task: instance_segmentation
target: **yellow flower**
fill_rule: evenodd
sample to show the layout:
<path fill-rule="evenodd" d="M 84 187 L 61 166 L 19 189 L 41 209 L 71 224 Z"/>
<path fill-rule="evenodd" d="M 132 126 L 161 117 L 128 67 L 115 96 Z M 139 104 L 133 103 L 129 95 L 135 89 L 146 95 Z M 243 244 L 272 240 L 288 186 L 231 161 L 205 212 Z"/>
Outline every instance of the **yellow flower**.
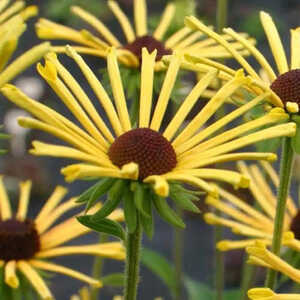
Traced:
<path fill-rule="evenodd" d="M 270 100 L 275 106 L 284 107 L 289 113 L 296 113 L 299 111 L 300 95 L 298 91 L 298 84 L 300 76 L 300 60 L 299 56 L 300 46 L 300 28 L 291 29 L 291 60 L 289 64 L 277 29 L 270 15 L 261 11 L 260 16 L 261 22 L 268 40 L 272 54 L 274 58 L 278 72 L 274 71 L 270 64 L 261 52 L 255 46 L 250 43 L 240 34 L 235 31 L 231 28 L 227 28 L 223 29 L 224 33 L 232 37 L 236 42 L 240 42 L 256 60 L 262 68 L 262 72 L 256 72 L 254 68 L 220 35 L 216 33 L 194 17 L 186 17 L 186 25 L 192 29 L 199 31 L 207 35 L 221 45 L 229 52 L 232 56 L 245 70 L 252 78 L 251 85 L 247 87 L 251 92 L 257 95 L 267 92 L 271 93 Z M 227 80 L 231 79 L 235 72 L 233 69 L 209 59 L 204 59 L 193 54 L 192 56 L 187 56 L 187 60 L 191 61 L 200 67 L 204 65 L 219 69 L 221 78 Z"/>
<path fill-rule="evenodd" d="M 300 283 L 300 270 L 296 269 L 280 258 L 268 250 L 266 249 L 265 245 L 258 242 L 253 246 L 247 248 L 247 252 L 249 253 L 249 263 L 273 269 L 287 276 L 297 283 Z M 248 295 L 251 300 L 300 300 L 300 294 L 278 294 L 267 288 L 253 288 L 248 291 Z"/>
<path fill-rule="evenodd" d="M 94 29 L 101 37 L 95 35 L 86 30 L 82 30 L 78 31 L 73 29 L 50 21 L 45 19 L 40 19 L 36 25 L 37 35 L 43 39 L 58 39 L 73 41 L 80 46 L 74 45 L 74 49 L 79 53 L 92 55 L 102 57 L 107 57 L 108 49 L 113 46 L 117 48 L 118 59 L 124 64 L 129 67 L 136 68 L 140 66 L 142 54 L 142 48 L 146 47 L 150 53 L 157 48 L 156 64 L 155 62 L 156 70 L 164 68 L 161 58 L 175 51 L 182 51 L 185 53 L 201 53 L 201 57 L 210 57 L 217 58 L 230 56 L 228 52 L 215 43 L 213 39 L 203 39 L 203 34 L 197 32 L 193 34 L 191 29 L 184 27 L 166 39 L 164 37 L 171 23 L 174 16 L 176 7 L 174 3 L 169 3 L 166 7 L 163 13 L 159 24 L 153 33 L 149 33 L 147 26 L 147 13 L 146 0 L 134 0 L 134 28 L 124 12 L 122 11 L 117 2 L 111 0 L 107 3 L 120 24 L 126 38 L 127 44 L 122 44 L 114 34 L 101 21 L 91 14 L 77 6 L 71 8 L 72 13 L 80 18 Z M 233 42 L 231 46 L 243 55 L 248 54 L 248 51 L 244 51 L 243 46 L 238 42 Z M 52 47 L 55 52 L 65 52 L 65 47 Z M 223 37 L 230 42 L 232 39 L 228 34 Z M 254 39 L 249 39 L 250 44 L 254 43 Z M 243 36 L 247 37 L 244 33 Z"/>
<path fill-rule="evenodd" d="M 25 21 L 29 18 L 36 15 L 38 11 L 36 6 L 29 6 L 25 8 L 25 1 L 17 1 L 8 7 L 10 1 L 2 0 L 0 2 L 0 87 L 11 80 L 33 63 L 37 61 L 45 55 L 50 49 L 50 43 L 44 43 L 34 47 L 16 59 L 8 66 L 9 61 L 17 47 L 19 38 L 26 29 L 26 25 Z"/>
<path fill-rule="evenodd" d="M 212 168 L 213 163 L 243 159 L 258 160 L 274 160 L 277 156 L 271 153 L 258 153 L 248 152 L 234 153 L 235 150 L 258 141 L 281 136 L 293 136 L 295 132 L 295 123 L 275 125 L 257 132 L 252 131 L 264 125 L 269 125 L 287 120 L 288 116 L 281 108 L 276 108 L 263 117 L 241 125 L 212 137 L 217 131 L 240 116 L 246 111 L 264 100 L 268 95 L 259 96 L 240 108 L 235 109 L 224 117 L 206 128 L 203 127 L 225 100 L 248 80 L 239 70 L 235 77 L 224 86 L 219 91 L 189 123 L 184 123 L 186 117 L 193 107 L 199 97 L 216 75 L 215 71 L 210 72 L 197 83 L 182 104 L 165 129 L 161 127 L 182 58 L 178 55 L 174 55 L 167 71 L 156 105 L 153 104 L 153 82 L 156 51 L 150 54 L 144 47 L 142 64 L 138 124 L 131 124 L 121 78 L 114 49 L 109 53 L 107 61 L 113 96 L 113 102 L 95 75 L 80 56 L 71 47 L 67 46 L 67 52 L 79 66 L 102 107 L 99 113 L 79 84 L 62 64 L 58 60 L 55 54 L 47 55 L 45 65 L 38 64 L 39 72 L 77 119 L 78 125 L 72 122 L 51 108 L 29 98 L 12 85 L 7 85 L 0 90 L 12 101 L 38 118 L 19 118 L 19 124 L 24 127 L 39 129 L 47 132 L 72 145 L 68 146 L 48 144 L 37 141 L 33 141 L 33 149 L 29 151 L 35 155 L 46 155 L 69 158 L 82 161 L 63 168 L 61 172 L 69 182 L 86 177 L 110 177 L 144 181 L 152 184 L 156 194 L 166 197 L 169 193 L 168 181 L 184 182 L 197 186 L 212 195 L 216 194 L 215 188 L 205 180 L 221 180 L 232 184 L 236 187 L 247 187 L 248 179 L 237 172 Z M 109 126 L 103 121 L 107 118 Z"/>
<path fill-rule="evenodd" d="M 7 285 L 14 289 L 19 288 L 19 283 L 18 272 L 26 277 L 42 299 L 54 299 L 44 280 L 40 275 L 38 271 L 46 271 L 63 274 L 83 281 L 94 286 L 100 287 L 103 284 L 99 281 L 72 269 L 48 261 L 49 258 L 68 255 L 87 254 L 108 257 L 119 260 L 124 259 L 125 255 L 123 245 L 118 242 L 114 242 L 102 244 L 97 244 L 73 246 L 63 246 L 63 244 L 81 235 L 88 233 L 89 229 L 83 226 L 77 221 L 74 216 L 54 226 L 52 226 L 62 215 L 77 206 L 75 202 L 76 198 L 71 198 L 60 205 L 60 203 L 68 191 L 61 186 L 57 186 L 38 214 L 33 220 L 27 218 L 27 213 L 30 197 L 31 181 L 20 182 L 20 189 L 19 204 L 15 215 L 12 211 L 9 199 L 1 176 L 0 179 L 0 264 L 1 268 L 4 273 L 4 280 Z M 120 210 L 116 210 L 109 217 L 114 220 L 123 220 L 123 215 Z"/>
<path fill-rule="evenodd" d="M 74 295 L 69 299 L 72 300 L 92 300 L 90 290 L 86 287 L 85 287 L 81 289 L 80 290 L 78 295 Z M 121 300 L 124 298 L 121 296 L 114 296 L 112 300 Z M 156 298 L 153 300 L 162 300 L 162 298 Z"/>
<path fill-rule="evenodd" d="M 269 177 L 274 187 L 270 185 L 258 165 L 254 164 L 249 166 L 242 162 L 238 162 L 238 168 L 241 174 L 250 178 L 249 190 L 259 208 L 255 208 L 248 204 L 242 199 L 223 189 L 218 187 L 219 195 L 223 200 L 208 196 L 206 202 L 208 205 L 222 212 L 224 216 L 220 217 L 212 213 L 207 213 L 203 216 L 207 223 L 217 225 L 228 227 L 235 233 L 243 236 L 247 238 L 238 241 L 226 240 L 221 241 L 217 244 L 217 248 L 222 251 L 226 251 L 234 249 L 244 248 L 255 243 L 256 240 L 258 239 L 268 245 L 272 243 L 272 239 L 274 219 L 276 208 L 276 196 L 273 192 L 273 189 L 278 187 L 279 183 L 279 178 L 276 172 L 268 162 L 261 161 L 261 166 L 263 170 Z M 285 232 L 283 239 L 283 245 L 287 246 L 300 252 L 300 232 L 298 226 L 300 216 L 299 211 L 291 197 L 287 199 L 287 208 L 285 212 L 283 229 Z"/>

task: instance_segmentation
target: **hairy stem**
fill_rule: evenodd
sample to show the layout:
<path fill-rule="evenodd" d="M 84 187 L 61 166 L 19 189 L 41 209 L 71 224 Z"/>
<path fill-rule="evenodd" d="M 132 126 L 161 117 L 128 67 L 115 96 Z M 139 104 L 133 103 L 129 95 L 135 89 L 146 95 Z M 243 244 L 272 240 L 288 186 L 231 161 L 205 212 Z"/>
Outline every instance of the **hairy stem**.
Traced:
<path fill-rule="evenodd" d="M 135 232 L 131 233 L 127 232 L 126 237 L 126 250 L 125 275 L 125 283 L 124 296 L 124 300 L 136 300 L 137 295 L 137 291 L 139 279 L 139 274 L 140 254 L 141 250 L 142 230 L 140 221 L 137 215 L 137 224 Z"/>
<path fill-rule="evenodd" d="M 182 277 L 183 257 L 184 236 L 184 232 L 183 230 L 178 228 L 174 228 L 174 249 L 173 256 L 175 267 L 176 288 L 176 291 L 174 296 L 174 300 L 181 300 L 183 296 L 182 295 L 183 292 L 182 287 Z M 182 215 L 182 211 L 178 206 L 176 209 L 177 214 L 181 217 Z"/>

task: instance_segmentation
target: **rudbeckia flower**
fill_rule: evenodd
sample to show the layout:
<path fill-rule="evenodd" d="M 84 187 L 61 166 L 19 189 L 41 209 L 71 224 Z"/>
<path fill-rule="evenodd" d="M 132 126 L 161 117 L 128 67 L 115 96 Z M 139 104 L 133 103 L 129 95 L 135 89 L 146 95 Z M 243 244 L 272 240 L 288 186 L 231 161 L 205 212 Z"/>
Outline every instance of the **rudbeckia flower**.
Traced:
<path fill-rule="evenodd" d="M 8 65 L 8 63 L 17 47 L 19 38 L 26 29 L 26 25 L 25 21 L 29 18 L 36 15 L 38 11 L 36 6 L 29 6 L 25 8 L 25 1 L 17 1 L 10 5 L 9 4 L 10 1 L 2 0 L 0 2 L 0 86 L 8 82 L 32 64 L 37 61 L 50 50 L 50 43 L 44 43 L 34 47 L 25 53 Z"/>
<path fill-rule="evenodd" d="M 239 54 L 223 37 L 212 30 L 194 17 L 187 17 L 185 22 L 187 26 L 194 30 L 197 30 L 205 34 L 224 47 L 252 78 L 250 91 L 256 95 L 266 92 L 271 93 L 270 100 L 275 106 L 284 107 L 289 113 L 298 113 L 299 109 L 298 105 L 300 102 L 300 95 L 298 85 L 300 74 L 300 61 L 299 57 L 300 45 L 300 28 L 291 29 L 291 59 L 288 63 L 286 54 L 276 27 L 270 15 L 261 11 L 260 16 L 261 22 L 270 46 L 271 52 L 274 58 L 277 69 L 277 71 L 272 68 L 271 65 L 264 56 L 255 46 L 250 43 L 240 34 L 235 31 L 231 28 L 227 28 L 223 29 L 224 33 L 230 36 L 237 42 L 241 43 L 257 61 L 261 67 L 261 71 L 257 73 L 246 59 Z M 205 64 L 220 70 L 222 74 L 221 77 L 228 80 L 234 75 L 235 71 L 231 68 L 214 61 L 208 59 L 204 59 L 193 54 L 192 56 L 187 56 L 187 59 L 201 65 Z"/>
<path fill-rule="evenodd" d="M 213 213 L 207 213 L 203 216 L 207 223 L 215 225 L 220 225 L 230 228 L 234 233 L 246 237 L 241 240 L 225 240 L 221 241 L 217 244 L 217 248 L 222 251 L 226 251 L 235 249 L 244 248 L 255 243 L 256 239 L 270 246 L 272 241 L 273 227 L 276 208 L 276 196 L 273 191 L 279 184 L 279 177 L 269 162 L 261 161 L 261 168 L 255 164 L 248 166 L 242 162 L 238 162 L 238 168 L 241 173 L 250 179 L 249 190 L 256 204 L 254 207 L 246 203 L 246 201 L 218 186 L 220 200 L 210 196 L 206 197 L 206 203 L 210 206 L 222 212 L 222 217 L 218 216 Z M 300 250 L 300 230 L 299 226 L 300 212 L 292 198 L 288 196 L 287 203 L 287 208 L 284 214 L 284 224 L 283 231 L 285 231 L 282 244 L 298 251 Z M 265 172 L 270 179 L 270 183 L 264 175 Z"/>
<path fill-rule="evenodd" d="M 157 50 L 155 69 L 160 70 L 165 67 L 160 59 L 165 55 L 171 54 L 175 51 L 182 51 L 185 53 L 201 53 L 202 57 L 224 58 L 231 56 L 223 47 L 218 45 L 213 39 L 203 39 L 204 35 L 199 32 L 193 33 L 191 29 L 184 27 L 179 30 L 166 39 L 164 38 L 171 23 L 174 16 L 176 7 L 174 3 L 169 3 L 166 7 L 163 13 L 160 21 L 153 33 L 149 32 L 147 24 L 147 13 L 146 0 L 135 0 L 133 5 L 134 9 L 134 28 L 129 20 L 116 1 L 109 0 L 108 5 L 120 24 L 125 36 L 126 40 L 124 44 L 98 19 L 93 15 L 77 6 L 71 8 L 72 13 L 80 18 L 94 29 L 100 35 L 97 36 L 86 30 L 76 30 L 50 21 L 45 19 L 40 19 L 36 25 L 37 35 L 42 39 L 60 39 L 74 42 L 80 45 L 73 45 L 74 49 L 79 53 L 92 55 L 102 57 L 107 57 L 108 49 L 113 46 L 117 48 L 118 59 L 125 65 L 132 68 L 136 68 L 140 67 L 142 55 L 142 48 L 146 47 L 150 53 L 155 49 Z M 230 44 L 243 55 L 249 54 L 238 41 Z M 65 47 L 52 47 L 55 52 L 65 52 Z M 230 42 L 232 38 L 226 34 L 222 37 Z M 255 39 L 249 39 L 249 43 L 253 44 Z M 247 34 L 241 34 L 246 38 Z"/>
<path fill-rule="evenodd" d="M 247 248 L 247 252 L 250 254 L 248 262 L 249 263 L 275 270 L 287 276 L 295 282 L 300 284 L 300 270 L 295 268 L 274 254 L 266 248 L 264 244 L 258 242 L 253 246 Z M 286 294 L 276 293 L 268 288 L 253 288 L 248 291 L 248 297 L 252 300 L 300 300 L 300 294 Z"/>
<path fill-rule="evenodd" d="M 46 271 L 63 274 L 83 281 L 94 286 L 101 287 L 101 281 L 92 278 L 79 272 L 63 266 L 49 262 L 50 258 L 68 255 L 84 254 L 97 255 L 120 260 L 125 258 L 124 248 L 121 243 L 117 242 L 99 244 L 66 246 L 62 245 L 77 237 L 89 232 L 90 230 L 79 223 L 74 216 L 54 226 L 53 225 L 62 215 L 77 206 L 76 198 L 71 198 L 60 205 L 60 203 L 68 191 L 64 188 L 58 185 L 45 203 L 37 216 L 33 220 L 27 217 L 30 195 L 31 181 L 20 182 L 20 189 L 19 204 L 16 213 L 12 212 L 11 205 L 1 176 L 0 178 L 0 264 L 5 284 L 14 289 L 18 288 L 20 284 L 19 278 L 20 274 L 24 275 L 42 299 L 54 299 L 45 281 L 41 276 L 40 271 Z M 110 215 L 111 220 L 123 220 L 123 215 L 121 211 L 117 210 Z"/>
<path fill-rule="evenodd" d="M 89 177 L 103 177 L 118 178 L 147 183 L 158 196 L 165 197 L 169 195 L 169 182 L 189 183 L 212 195 L 216 195 L 216 189 L 206 180 L 219 180 L 227 182 L 237 187 L 248 187 L 248 178 L 233 171 L 217 169 L 210 166 L 215 163 L 241 159 L 260 160 L 273 160 L 277 157 L 272 153 L 261 153 L 249 152 L 233 153 L 238 149 L 261 140 L 282 136 L 292 136 L 295 132 L 295 123 L 275 124 L 287 120 L 288 116 L 281 108 L 276 108 L 266 115 L 256 120 L 238 126 L 212 137 L 217 131 L 240 116 L 246 111 L 263 101 L 268 94 L 256 98 L 207 127 L 202 128 L 229 96 L 249 80 L 240 70 L 235 77 L 221 88 L 218 92 L 190 122 L 184 123 L 187 116 L 203 92 L 216 75 L 215 69 L 201 79 L 183 101 L 180 107 L 164 129 L 162 123 L 181 62 L 181 55 L 175 55 L 171 61 L 155 105 L 152 96 L 156 50 L 150 54 L 144 47 L 142 61 L 138 124 L 131 124 L 127 103 L 114 49 L 109 54 L 107 59 L 113 97 L 112 101 L 95 75 L 73 48 L 67 46 L 67 52 L 78 65 L 94 92 L 108 119 L 108 125 L 78 83 L 53 53 L 47 56 L 45 65 L 38 64 L 38 71 L 77 119 L 78 125 L 52 109 L 28 97 L 12 85 L 7 85 L 1 89 L 8 99 L 30 112 L 38 118 L 19 118 L 19 124 L 24 127 L 39 129 L 47 132 L 70 144 L 70 146 L 55 145 L 34 141 L 31 153 L 35 155 L 47 155 L 75 159 L 81 162 L 64 167 L 61 171 L 67 182 Z M 270 128 L 252 132 L 264 125 L 270 125 Z"/>

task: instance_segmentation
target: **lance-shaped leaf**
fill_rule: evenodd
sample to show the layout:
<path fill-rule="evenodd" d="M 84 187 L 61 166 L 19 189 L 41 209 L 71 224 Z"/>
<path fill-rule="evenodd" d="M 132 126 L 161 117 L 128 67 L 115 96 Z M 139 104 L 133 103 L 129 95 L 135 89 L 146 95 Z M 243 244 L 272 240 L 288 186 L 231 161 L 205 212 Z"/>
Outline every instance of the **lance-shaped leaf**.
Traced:
<path fill-rule="evenodd" d="M 167 203 L 166 199 L 162 197 L 157 196 L 153 198 L 153 202 L 155 206 L 157 211 L 162 218 L 167 222 L 172 225 L 176 227 L 183 228 L 181 229 L 185 228 L 185 224 L 184 223 L 178 215 L 171 209 Z"/>
<path fill-rule="evenodd" d="M 96 183 L 96 184 L 92 186 L 79 196 L 79 198 L 75 201 L 78 203 L 84 203 L 89 201 L 93 201 L 93 199 L 97 200 L 98 199 L 108 191 L 115 181 L 117 179 L 111 178 L 104 178 Z"/>
<path fill-rule="evenodd" d="M 170 195 L 171 199 L 175 202 L 177 206 L 185 210 L 187 210 L 195 213 L 199 213 L 200 211 L 198 208 L 192 201 L 198 200 L 197 196 L 190 193 L 184 189 L 181 189 L 179 185 L 175 184 L 171 185 L 170 186 Z"/>
<path fill-rule="evenodd" d="M 140 216 L 140 219 L 143 229 L 150 240 L 151 239 L 152 239 L 154 231 L 153 219 L 152 208 L 152 202 L 150 197 L 145 199 L 144 200 L 143 210 L 147 213 L 147 217 L 145 217 L 141 212 Z"/>
<path fill-rule="evenodd" d="M 148 201 L 148 197 L 146 197 L 145 193 L 145 189 L 143 184 L 140 184 L 138 183 L 134 185 L 134 202 L 137 209 L 144 217 L 146 217 L 150 218 L 150 216 L 143 206 L 145 206 L 145 202 Z"/>
<path fill-rule="evenodd" d="M 131 233 L 132 233 L 135 231 L 137 223 L 137 212 L 134 201 L 134 194 L 128 189 L 126 189 L 124 193 L 124 212 L 125 220 L 128 232 Z"/>
<path fill-rule="evenodd" d="M 85 226 L 94 230 L 101 233 L 106 233 L 112 235 L 121 239 L 121 240 L 125 240 L 125 234 L 123 229 L 121 225 L 118 223 L 112 220 L 105 218 L 106 219 L 101 219 L 96 222 L 93 220 L 92 215 L 84 215 L 86 216 L 81 216 L 77 217 L 78 221 Z"/>
<path fill-rule="evenodd" d="M 109 191 L 107 199 L 99 211 L 95 213 L 92 217 L 93 221 L 98 221 L 104 218 L 110 214 L 119 204 L 122 199 L 124 190 L 126 189 L 127 183 L 126 181 L 122 179 L 117 179 Z"/>

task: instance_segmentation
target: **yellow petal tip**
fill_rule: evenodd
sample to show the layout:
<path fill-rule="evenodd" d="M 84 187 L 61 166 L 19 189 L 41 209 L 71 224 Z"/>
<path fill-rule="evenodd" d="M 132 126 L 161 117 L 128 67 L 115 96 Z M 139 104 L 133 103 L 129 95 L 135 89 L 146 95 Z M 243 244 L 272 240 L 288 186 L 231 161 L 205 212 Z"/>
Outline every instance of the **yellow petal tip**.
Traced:
<path fill-rule="evenodd" d="M 257 300 L 262 299 L 260 300 L 267 299 L 272 299 L 267 297 L 273 297 L 275 294 L 271 289 L 267 288 L 253 288 L 249 290 L 247 294 L 248 294 L 248 297 L 252 300 Z"/>
<path fill-rule="evenodd" d="M 133 162 L 123 165 L 121 169 L 121 173 L 123 177 L 135 180 L 137 180 L 139 175 L 139 168 L 138 164 L 137 164 Z"/>
<path fill-rule="evenodd" d="M 230 250 L 229 243 L 229 241 L 227 241 L 223 240 L 223 241 L 218 242 L 216 246 L 216 248 L 220 251 L 226 251 Z"/>
<path fill-rule="evenodd" d="M 5 281 L 7 285 L 9 285 L 11 288 L 16 289 L 19 287 L 19 281 L 17 277 L 15 276 L 9 276 Z"/>
<path fill-rule="evenodd" d="M 144 179 L 144 182 L 148 183 L 152 183 L 154 184 L 153 188 L 156 194 L 163 197 L 167 197 L 169 194 L 169 185 L 167 181 L 162 176 L 152 175 L 154 176 L 150 176 Z"/>
<path fill-rule="evenodd" d="M 299 111 L 299 107 L 298 103 L 294 102 L 287 102 L 286 105 L 286 110 L 290 113 L 298 113 Z"/>
<path fill-rule="evenodd" d="M 288 232 L 284 232 L 283 234 L 282 243 L 285 244 L 295 239 L 295 236 L 293 232 L 289 231 Z"/>
<path fill-rule="evenodd" d="M 205 222 L 208 224 L 212 225 L 217 224 L 214 214 L 210 213 L 205 213 L 203 217 Z"/>

